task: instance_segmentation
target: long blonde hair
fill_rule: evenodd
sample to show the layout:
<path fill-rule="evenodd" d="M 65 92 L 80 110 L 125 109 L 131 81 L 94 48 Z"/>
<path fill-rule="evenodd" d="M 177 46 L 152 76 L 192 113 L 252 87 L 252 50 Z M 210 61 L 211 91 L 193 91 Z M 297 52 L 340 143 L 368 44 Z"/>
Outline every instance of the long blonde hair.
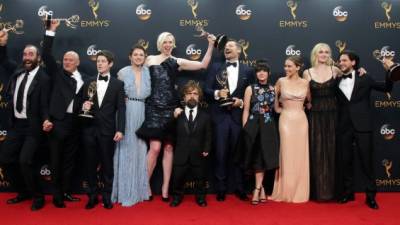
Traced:
<path fill-rule="evenodd" d="M 326 61 L 326 65 L 331 66 L 335 65 L 334 64 L 334 62 L 332 58 L 332 53 L 331 49 L 329 45 L 325 43 L 317 43 L 313 48 L 310 55 L 311 66 L 313 67 L 317 65 L 318 63 L 317 54 L 322 48 L 328 49 L 329 53 L 329 58 L 327 62 Z"/>

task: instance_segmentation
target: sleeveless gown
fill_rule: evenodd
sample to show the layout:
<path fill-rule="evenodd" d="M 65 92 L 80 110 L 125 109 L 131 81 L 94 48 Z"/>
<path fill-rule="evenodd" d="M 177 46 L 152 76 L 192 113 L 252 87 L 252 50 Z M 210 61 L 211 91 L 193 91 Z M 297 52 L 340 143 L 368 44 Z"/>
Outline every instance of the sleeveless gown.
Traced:
<path fill-rule="evenodd" d="M 298 203 L 307 202 L 309 198 L 309 150 L 308 127 L 308 121 L 303 107 L 307 92 L 308 87 L 306 86 L 301 90 L 294 92 L 286 87 L 284 82 L 282 81 L 280 101 L 282 104 L 282 111 L 279 120 L 280 146 L 280 168 L 276 171 L 273 192 L 269 199 L 276 201 L 280 201 Z"/>
<path fill-rule="evenodd" d="M 311 194 L 310 199 L 318 201 L 326 201 L 333 200 L 335 196 L 335 171 L 336 137 L 337 111 L 336 92 L 337 80 L 332 77 L 332 78 L 325 82 L 321 83 L 315 81 L 311 79 L 310 84 L 310 88 L 312 99 L 312 107 L 309 114 L 310 142 L 310 187 Z"/>

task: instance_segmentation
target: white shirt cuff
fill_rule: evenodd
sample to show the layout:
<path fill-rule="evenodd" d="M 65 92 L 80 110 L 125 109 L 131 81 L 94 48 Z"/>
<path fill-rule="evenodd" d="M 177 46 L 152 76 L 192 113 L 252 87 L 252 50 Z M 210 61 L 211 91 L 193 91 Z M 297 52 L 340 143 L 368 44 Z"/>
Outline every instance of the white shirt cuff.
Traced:
<path fill-rule="evenodd" d="M 50 36 L 54 37 L 55 36 L 55 32 L 50 30 L 46 30 L 45 34 L 46 36 Z"/>
<path fill-rule="evenodd" d="M 217 95 L 219 94 L 219 90 L 215 90 L 214 95 L 215 100 L 219 100 L 221 98 Z"/>

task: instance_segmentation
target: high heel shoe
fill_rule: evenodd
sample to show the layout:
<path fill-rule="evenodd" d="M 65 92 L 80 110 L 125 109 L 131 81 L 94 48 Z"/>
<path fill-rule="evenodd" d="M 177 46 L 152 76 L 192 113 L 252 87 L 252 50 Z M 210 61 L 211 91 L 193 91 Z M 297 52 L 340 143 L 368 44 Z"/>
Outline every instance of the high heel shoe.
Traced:
<path fill-rule="evenodd" d="M 261 188 L 255 188 L 253 192 L 253 196 L 251 200 L 251 204 L 254 205 L 255 205 L 259 204 L 260 200 L 260 198 L 259 197 Z"/>
<path fill-rule="evenodd" d="M 267 201 L 267 200 L 264 187 L 262 185 L 260 189 L 259 201 L 262 203 L 266 203 Z"/>
<path fill-rule="evenodd" d="M 163 197 L 162 195 L 162 201 L 165 202 L 169 202 L 170 200 L 170 198 L 168 197 Z"/>

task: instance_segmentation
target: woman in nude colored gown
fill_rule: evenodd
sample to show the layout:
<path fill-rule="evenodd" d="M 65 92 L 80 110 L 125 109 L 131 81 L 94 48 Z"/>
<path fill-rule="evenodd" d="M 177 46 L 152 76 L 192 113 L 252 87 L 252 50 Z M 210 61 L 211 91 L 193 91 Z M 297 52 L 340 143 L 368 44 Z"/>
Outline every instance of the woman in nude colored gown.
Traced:
<path fill-rule="evenodd" d="M 299 72 L 302 66 L 301 58 L 297 56 L 291 56 L 286 59 L 284 68 L 286 76 L 278 80 L 276 84 L 276 93 L 275 108 L 276 112 L 280 113 L 279 123 L 280 143 L 280 157 L 279 168 L 276 172 L 273 191 L 272 195 L 269 197 L 271 200 L 278 201 L 298 203 L 307 202 L 309 199 L 309 152 L 308 123 L 306 115 L 304 111 L 304 105 L 305 101 L 310 102 L 309 86 L 309 82 L 299 76 Z M 309 103 L 306 107 L 311 107 Z"/>

